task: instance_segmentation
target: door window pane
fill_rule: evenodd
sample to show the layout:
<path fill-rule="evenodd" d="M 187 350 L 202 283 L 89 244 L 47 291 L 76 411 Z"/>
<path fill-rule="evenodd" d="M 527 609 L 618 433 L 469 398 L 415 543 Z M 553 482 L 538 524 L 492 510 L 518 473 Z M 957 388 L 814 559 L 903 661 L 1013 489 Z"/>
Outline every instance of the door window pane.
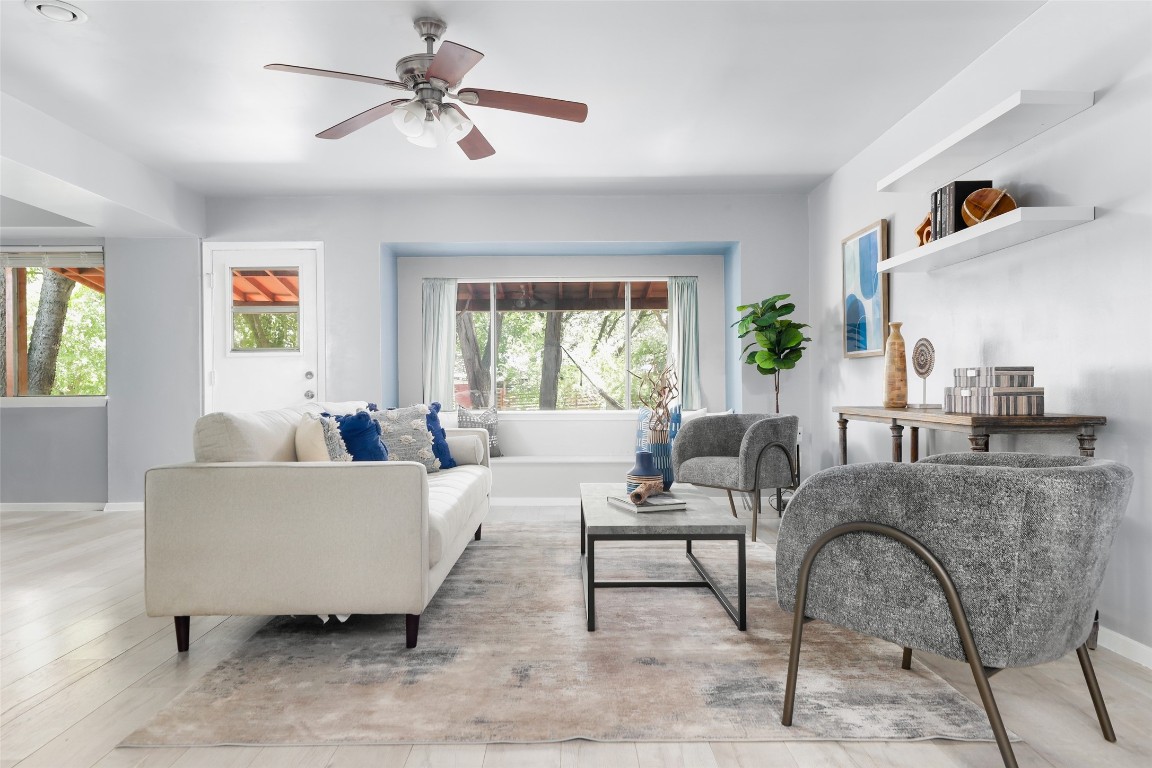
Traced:
<path fill-rule="evenodd" d="M 299 350 L 299 270 L 295 267 L 271 267 L 267 268 L 232 268 L 232 351 Z"/>

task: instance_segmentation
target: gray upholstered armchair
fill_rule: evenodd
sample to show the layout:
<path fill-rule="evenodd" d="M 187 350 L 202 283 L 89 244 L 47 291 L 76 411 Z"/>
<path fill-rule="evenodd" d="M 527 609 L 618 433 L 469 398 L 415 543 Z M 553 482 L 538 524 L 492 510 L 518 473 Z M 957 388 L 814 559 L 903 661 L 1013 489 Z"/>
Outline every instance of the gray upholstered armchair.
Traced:
<path fill-rule="evenodd" d="M 761 510 L 760 491 L 765 488 L 794 488 L 797 482 L 797 471 L 793 458 L 798 432 L 798 417 L 755 414 L 718 414 L 695 419 L 682 426 L 673 445 L 672 455 L 673 473 L 676 481 L 701 486 L 726 489 L 733 516 L 737 514 L 732 496 L 733 490 L 751 493 L 753 500 L 752 523 L 752 541 L 757 538 L 757 521 Z"/>
<path fill-rule="evenodd" d="M 795 493 L 781 522 L 777 555 L 778 603 L 795 616 L 782 722 L 791 725 L 804 617 L 817 618 L 904 646 L 903 668 L 910 669 L 911 649 L 921 649 L 969 663 L 1006 766 L 1017 765 L 988 682 L 989 675 L 1004 668 L 1054 661 L 1075 648 L 1106 740 L 1116 740 L 1090 661 L 1086 644 L 1113 537 L 1127 506 L 1133 472 L 1116 462 L 1075 457 L 1004 453 L 957 453 L 932 456 L 915 464 L 880 463 L 840 466 L 814 474 Z"/>

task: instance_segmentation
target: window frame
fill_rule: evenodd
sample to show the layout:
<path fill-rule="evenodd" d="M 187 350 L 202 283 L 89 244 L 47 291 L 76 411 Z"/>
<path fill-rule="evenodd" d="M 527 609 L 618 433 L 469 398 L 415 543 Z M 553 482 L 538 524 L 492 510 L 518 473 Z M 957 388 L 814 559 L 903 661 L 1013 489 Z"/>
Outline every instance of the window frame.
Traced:
<path fill-rule="evenodd" d="M 20 321 L 8 316 L 7 320 L 15 334 L 9 334 L 9 328 L 4 329 L 7 344 L 0 353 L 11 356 L 18 364 L 9 372 L 14 378 L 15 394 L 8 394 L 7 382 L 2 383 L 4 394 L 0 399 L 4 407 L 68 407 L 79 406 L 102 407 L 107 403 L 107 359 L 104 370 L 104 393 L 88 395 L 66 394 L 20 394 L 20 379 L 27 376 L 27 321 L 21 326 Z M 43 270 L 71 268 L 94 268 L 105 269 L 104 250 L 102 245 L 71 245 L 67 246 L 4 246 L 0 251 L 0 279 L 8 280 L 8 270 L 19 270 L 21 276 L 26 276 L 25 269 L 34 268 Z M 21 315 L 27 312 L 26 279 L 17 291 L 5 291 L 5 301 L 14 309 L 19 299 Z M 20 341 L 14 354 L 7 348 L 15 335 Z M 107 305 L 105 293 L 104 319 L 105 340 L 107 336 Z M 84 286 L 84 281 L 69 278 Z M 96 290 L 93 285 L 86 285 L 89 289 Z M 8 287 L 15 287 L 14 279 Z"/>
<path fill-rule="evenodd" d="M 632 283 L 668 282 L 670 275 L 638 276 L 597 276 L 539 277 L 463 278 L 457 280 L 458 284 L 487 284 L 489 305 L 487 312 L 489 333 L 493 333 L 496 327 L 495 316 L 497 312 L 496 286 L 523 283 L 624 283 L 624 314 L 625 362 L 627 370 L 631 370 L 633 321 L 632 312 Z M 635 414 L 643 404 L 633 403 L 633 376 L 625 376 L 625 395 L 624 408 L 620 410 L 594 409 L 500 409 L 501 415 L 551 414 Z M 500 337 L 496 336 L 492 343 L 488 372 L 492 390 L 489 394 L 489 407 L 496 407 L 496 391 Z M 460 407 L 453 398 L 454 409 Z M 593 310 L 569 310 L 574 311 L 597 311 Z"/>

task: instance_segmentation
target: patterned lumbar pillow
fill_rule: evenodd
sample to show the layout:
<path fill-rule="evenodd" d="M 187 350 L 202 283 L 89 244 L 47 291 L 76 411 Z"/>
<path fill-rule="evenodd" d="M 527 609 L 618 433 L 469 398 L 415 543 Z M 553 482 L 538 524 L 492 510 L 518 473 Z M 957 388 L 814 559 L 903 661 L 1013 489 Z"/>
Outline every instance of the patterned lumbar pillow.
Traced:
<path fill-rule="evenodd" d="M 387 448 L 389 461 L 414 461 L 422 463 L 428 472 L 437 472 L 442 463 L 433 450 L 433 434 L 429 431 L 427 418 L 430 410 L 426 405 L 421 404 L 407 407 L 374 412 L 369 415 L 379 425 L 381 438 Z"/>
<path fill-rule="evenodd" d="M 326 413 L 320 415 L 304 414 L 296 434 L 297 457 L 299 461 L 384 461 L 388 459 L 388 451 L 380 436 L 380 427 L 365 410 L 354 414 L 332 416 Z"/>
<path fill-rule="evenodd" d="M 452 456 L 447 441 L 446 433 L 440 422 L 439 415 L 442 405 L 438 402 L 434 402 L 429 405 L 429 411 L 426 418 L 427 427 L 433 438 L 432 449 L 435 456 L 440 462 L 440 468 L 447 469 L 456 467 L 457 463 Z"/>
<path fill-rule="evenodd" d="M 500 451 L 497 432 L 498 424 L 498 412 L 494 406 L 481 411 L 459 407 L 457 411 L 458 419 L 458 427 L 463 428 L 482 428 L 488 431 L 489 440 L 490 457 L 498 457 L 502 455 Z"/>

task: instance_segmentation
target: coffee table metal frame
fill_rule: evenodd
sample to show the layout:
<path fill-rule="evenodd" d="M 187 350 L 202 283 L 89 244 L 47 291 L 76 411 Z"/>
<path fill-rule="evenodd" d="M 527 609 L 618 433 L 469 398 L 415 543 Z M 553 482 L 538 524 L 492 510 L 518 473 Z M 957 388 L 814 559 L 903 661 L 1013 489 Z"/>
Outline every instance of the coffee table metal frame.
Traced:
<path fill-rule="evenodd" d="M 610 493 L 623 494 L 623 487 L 609 484 L 581 484 L 581 543 L 582 569 L 588 631 L 596 631 L 595 590 L 607 588 L 707 588 L 712 592 L 739 630 L 745 631 L 747 626 L 746 530 L 743 524 L 729 522 L 718 513 L 714 522 L 695 515 L 677 525 L 676 512 L 636 514 L 621 510 L 622 514 L 634 517 L 637 522 L 623 526 L 603 525 L 587 525 L 585 515 L 586 497 L 600 496 L 601 502 Z M 684 541 L 686 556 L 703 580 L 596 580 L 595 561 L 596 543 L 603 541 L 660 541 Z M 702 540 L 729 540 L 737 542 L 738 593 L 736 607 L 723 592 L 692 551 L 692 542 Z M 710 502 L 701 497 L 689 500 L 689 507 Z M 605 532 L 601 528 L 614 529 Z"/>

